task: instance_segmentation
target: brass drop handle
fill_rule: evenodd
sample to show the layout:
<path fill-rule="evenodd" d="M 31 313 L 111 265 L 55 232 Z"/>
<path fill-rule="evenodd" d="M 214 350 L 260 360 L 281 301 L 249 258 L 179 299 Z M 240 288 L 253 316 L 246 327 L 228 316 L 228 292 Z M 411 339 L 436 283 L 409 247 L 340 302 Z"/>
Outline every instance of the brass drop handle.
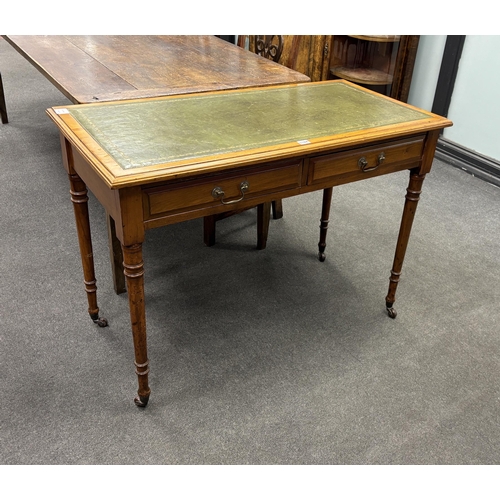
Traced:
<path fill-rule="evenodd" d="M 242 195 L 240 198 L 234 200 L 228 201 L 224 200 L 225 193 L 220 186 L 215 187 L 212 191 L 212 196 L 216 199 L 220 198 L 221 204 L 228 205 L 240 202 L 244 199 L 245 194 L 249 189 L 249 184 L 246 180 L 241 182 L 239 188 Z"/>
<path fill-rule="evenodd" d="M 365 157 L 361 157 L 358 161 L 358 165 L 361 169 L 363 172 L 367 172 L 372 171 L 379 167 L 385 160 L 385 156 L 384 152 L 382 152 L 378 155 L 377 159 L 377 163 L 375 166 L 369 167 L 368 166 L 368 162 Z"/>

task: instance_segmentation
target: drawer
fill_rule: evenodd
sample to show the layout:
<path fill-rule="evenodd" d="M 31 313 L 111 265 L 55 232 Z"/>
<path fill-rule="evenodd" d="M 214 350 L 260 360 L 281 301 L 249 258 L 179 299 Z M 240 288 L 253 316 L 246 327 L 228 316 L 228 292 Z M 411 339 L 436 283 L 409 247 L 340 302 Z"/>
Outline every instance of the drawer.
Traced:
<path fill-rule="evenodd" d="M 231 170 L 224 173 L 186 180 L 149 188 L 143 189 L 143 204 L 145 221 L 167 215 L 183 212 L 195 211 L 213 207 L 227 207 L 227 210 L 236 210 L 251 200 L 270 193 L 278 193 L 294 189 L 298 191 L 301 182 L 302 161 L 284 162 L 262 165 L 235 170 Z"/>
<path fill-rule="evenodd" d="M 311 158 L 309 164 L 307 183 L 309 185 L 318 184 L 328 180 L 338 181 L 338 183 L 349 182 L 367 177 L 370 177 L 417 166 L 421 160 L 425 136 L 418 136 L 413 138 L 383 143 L 355 149 Z"/>

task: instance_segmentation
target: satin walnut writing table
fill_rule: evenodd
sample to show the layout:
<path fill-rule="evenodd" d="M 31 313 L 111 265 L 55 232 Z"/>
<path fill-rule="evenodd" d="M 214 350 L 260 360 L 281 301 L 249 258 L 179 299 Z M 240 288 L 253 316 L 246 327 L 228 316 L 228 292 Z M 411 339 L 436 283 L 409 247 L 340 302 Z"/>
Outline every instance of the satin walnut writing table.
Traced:
<path fill-rule="evenodd" d="M 73 202 L 90 316 L 99 323 L 99 317 L 87 202 L 87 189 L 91 190 L 116 223 L 117 236 L 122 246 L 139 389 L 134 403 L 146 407 L 151 393 L 148 382 L 149 364 L 147 352 L 142 245 L 148 229 L 227 211 L 228 203 L 239 208 L 260 204 L 259 225 L 268 225 L 270 201 L 323 189 L 323 200 L 320 219 L 319 260 L 325 259 L 326 237 L 333 186 L 409 169 L 410 177 L 386 300 L 388 316 L 396 317 L 393 305 L 414 216 L 424 178 L 431 168 L 439 130 L 452 124 L 449 120 L 342 81 L 287 85 L 268 88 L 225 91 L 111 103 L 50 108 L 47 113 L 60 130 L 64 166 L 69 175 L 71 198 Z"/>

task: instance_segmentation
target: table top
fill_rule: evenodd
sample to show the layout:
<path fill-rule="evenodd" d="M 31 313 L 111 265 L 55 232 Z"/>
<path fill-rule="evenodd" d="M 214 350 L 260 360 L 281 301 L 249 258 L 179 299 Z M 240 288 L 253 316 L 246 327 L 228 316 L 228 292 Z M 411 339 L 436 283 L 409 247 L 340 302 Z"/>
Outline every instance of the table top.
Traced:
<path fill-rule="evenodd" d="M 159 181 L 279 159 L 317 153 L 365 143 L 435 130 L 452 124 L 449 120 L 370 91 L 345 81 L 329 81 L 256 89 L 218 92 L 112 103 L 49 108 L 48 114 L 63 132 L 72 138 L 78 148 L 85 152 L 109 187 L 116 188 L 155 180 Z"/>
<path fill-rule="evenodd" d="M 59 36 L 4 35 L 5 39 L 74 103 L 85 103 L 131 99 L 226 89 L 233 89 L 310 81 L 306 76 L 211 35 L 189 36 L 117 36 L 105 35 Z"/>

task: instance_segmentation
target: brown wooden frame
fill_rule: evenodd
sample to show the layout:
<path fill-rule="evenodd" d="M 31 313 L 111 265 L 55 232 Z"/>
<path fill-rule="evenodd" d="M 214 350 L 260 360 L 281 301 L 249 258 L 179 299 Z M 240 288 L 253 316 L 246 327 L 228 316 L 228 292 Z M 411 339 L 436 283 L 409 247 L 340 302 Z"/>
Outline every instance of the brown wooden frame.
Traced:
<path fill-rule="evenodd" d="M 262 148 L 238 151 L 200 158 L 192 163 L 183 161 L 167 166 L 162 164 L 133 171 L 125 171 L 65 109 L 53 108 L 47 113 L 60 130 L 64 166 L 69 175 L 90 314 L 92 320 L 103 326 L 108 322 L 99 316 L 96 298 L 95 276 L 87 205 L 87 189 L 91 190 L 116 223 L 116 232 L 122 248 L 135 355 L 135 364 L 139 387 L 135 402 L 141 408 L 148 404 L 150 393 L 148 378 L 149 366 L 147 351 L 143 261 L 142 247 L 147 229 L 227 211 L 219 200 L 209 198 L 215 177 L 218 182 L 227 178 L 238 181 L 252 175 L 260 179 L 261 190 L 256 191 L 251 199 L 242 199 L 237 206 L 243 209 L 256 203 L 264 205 L 277 197 L 293 196 L 323 189 L 320 238 L 318 246 L 320 260 L 324 260 L 331 198 L 334 186 L 408 170 L 410 175 L 386 300 L 388 316 L 395 318 L 394 302 L 417 205 L 425 176 L 431 169 L 438 136 L 441 129 L 452 124 L 449 120 L 419 109 L 421 118 L 388 125 L 351 130 L 301 143 L 273 144 Z M 302 85 L 343 85 L 347 82 L 320 82 Z M 243 90 L 252 93 L 256 100 L 264 89 Z M 381 103 L 394 104 L 394 100 L 378 95 Z M 109 113 L 113 113 L 113 104 L 97 105 L 91 106 L 108 106 Z M 182 189 L 181 196 L 173 197 L 172 191 Z M 296 92 L 297 86 L 283 86 L 291 92 Z M 200 197 L 200 184 L 207 188 Z M 397 103 L 404 108 L 416 110 L 411 106 Z M 358 91 L 375 94 L 355 86 Z M 174 197 L 177 205 L 170 205 Z"/>

